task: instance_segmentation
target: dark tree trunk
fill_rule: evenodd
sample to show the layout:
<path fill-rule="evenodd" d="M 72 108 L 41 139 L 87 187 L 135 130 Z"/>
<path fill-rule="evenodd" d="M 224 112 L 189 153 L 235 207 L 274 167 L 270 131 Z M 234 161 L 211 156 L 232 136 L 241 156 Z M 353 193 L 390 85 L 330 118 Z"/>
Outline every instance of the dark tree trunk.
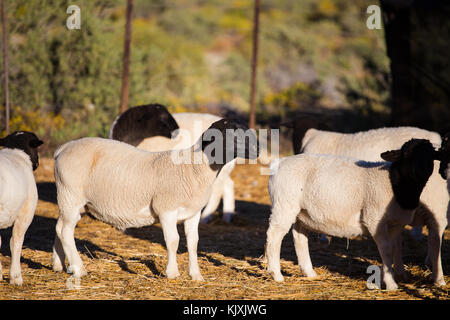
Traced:
<path fill-rule="evenodd" d="M 448 88 L 449 73 L 448 54 L 450 37 L 448 33 L 449 27 L 448 17 L 449 11 L 449 5 L 445 1 L 403 0 L 380 0 L 383 12 L 387 53 L 390 59 L 390 65 L 392 81 L 391 88 L 391 125 L 397 126 L 404 125 L 410 125 L 432 130 L 437 130 L 443 127 L 442 123 L 449 120 L 450 113 L 445 111 L 443 106 L 450 102 L 450 88 Z"/>

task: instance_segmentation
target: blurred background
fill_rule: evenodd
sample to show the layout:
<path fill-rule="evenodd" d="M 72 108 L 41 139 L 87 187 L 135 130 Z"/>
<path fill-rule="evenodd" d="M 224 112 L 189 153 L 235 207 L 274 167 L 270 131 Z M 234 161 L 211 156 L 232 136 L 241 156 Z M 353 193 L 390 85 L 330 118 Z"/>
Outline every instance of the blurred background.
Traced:
<path fill-rule="evenodd" d="M 294 118 L 303 112 L 322 114 L 333 121 L 337 131 L 350 132 L 391 125 L 412 125 L 441 132 L 450 129 L 450 19 L 449 1 L 284 0 L 260 0 L 255 103 L 256 127 L 278 127 L 279 123 Z M 48 154 L 63 142 L 84 136 L 107 136 L 111 124 L 120 111 L 127 0 L 79 0 L 75 1 L 39 0 L 3 0 L 5 4 L 5 19 L 7 31 L 10 115 L 10 132 L 17 130 L 31 130 L 46 142 L 42 151 Z M 166 105 L 171 112 L 207 112 L 225 116 L 249 117 L 255 0 L 133 0 L 132 5 L 128 107 L 156 102 Z M 68 31 L 66 8 L 75 3 L 81 10 L 81 29 Z M 374 4 L 380 6 L 383 19 L 380 29 L 369 29 L 366 24 L 368 18 L 367 7 Z M 4 54 L 1 58 L 0 129 L 5 134 Z M 282 130 L 282 152 L 290 152 L 289 129 Z"/>

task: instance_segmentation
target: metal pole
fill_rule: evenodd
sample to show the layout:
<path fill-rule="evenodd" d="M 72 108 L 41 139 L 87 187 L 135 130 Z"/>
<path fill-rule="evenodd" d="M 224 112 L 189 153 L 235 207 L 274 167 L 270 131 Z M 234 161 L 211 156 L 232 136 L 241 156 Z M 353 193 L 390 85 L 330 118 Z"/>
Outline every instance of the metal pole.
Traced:
<path fill-rule="evenodd" d="M 258 45 L 259 23 L 260 0 L 255 0 L 254 5 L 254 13 L 253 36 L 253 45 L 251 67 L 251 73 L 250 96 L 250 107 L 249 124 L 249 128 L 254 129 L 256 120 L 255 117 L 255 109 L 256 87 L 257 83 L 256 79 L 257 69 Z"/>
<path fill-rule="evenodd" d="M 10 131 L 9 125 L 10 113 L 9 89 L 9 80 L 8 57 L 8 45 L 7 38 L 6 15 L 6 9 L 5 0 L 2 0 L 1 6 L 2 14 L 2 20 L 3 30 L 2 34 L 3 50 L 3 55 L 4 75 L 5 97 L 5 112 L 6 110 L 5 118 L 5 122 L 6 122 L 5 126 L 6 134 L 8 135 Z"/>
<path fill-rule="evenodd" d="M 133 0 L 127 0 L 126 19 L 124 47 L 123 65 L 122 84 L 121 94 L 120 111 L 121 113 L 125 111 L 128 107 L 129 87 L 129 76 L 130 54 L 131 32 L 132 26 L 131 24 L 132 20 Z"/>

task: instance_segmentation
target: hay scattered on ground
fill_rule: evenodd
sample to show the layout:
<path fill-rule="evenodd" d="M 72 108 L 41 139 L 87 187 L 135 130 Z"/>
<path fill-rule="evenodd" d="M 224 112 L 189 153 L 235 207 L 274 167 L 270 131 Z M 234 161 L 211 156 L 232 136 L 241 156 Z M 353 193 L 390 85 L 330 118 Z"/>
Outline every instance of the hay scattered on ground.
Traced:
<path fill-rule="evenodd" d="M 313 234 L 310 238 L 310 249 L 312 261 L 318 275 L 316 279 L 305 279 L 298 268 L 291 235 L 286 235 L 282 249 L 282 271 L 285 276 L 285 283 L 274 283 L 265 272 L 266 265 L 262 258 L 270 209 L 270 201 L 267 191 L 268 176 L 259 175 L 260 166 L 238 165 L 233 174 L 236 188 L 237 209 L 239 213 L 229 226 L 218 218 L 208 225 L 201 225 L 199 229 L 200 239 L 198 248 L 200 268 L 204 277 L 204 282 L 190 281 L 187 270 L 188 258 L 182 225 L 179 226 L 180 240 L 178 260 L 181 277 L 175 280 L 165 279 L 166 252 L 160 225 L 122 232 L 87 215 L 80 220 L 75 232 L 77 246 L 88 272 L 78 285 L 67 273 L 52 271 L 51 256 L 57 212 L 52 159 L 42 159 L 36 174 L 40 198 L 35 218 L 27 233 L 22 254 L 22 267 L 24 284 L 21 288 L 9 285 L 10 250 L 8 245 L 11 229 L 1 230 L 2 244 L 0 259 L 3 265 L 4 279 L 0 283 L 0 299 L 258 299 L 449 299 L 449 285 L 443 288 L 436 288 L 431 285 L 431 272 L 423 264 L 426 254 L 426 235 L 420 243 L 411 240 L 408 233 L 404 232 L 404 259 L 410 279 L 400 285 L 400 289 L 392 292 L 366 289 L 367 267 L 372 264 L 380 265 L 380 259 L 373 239 L 350 240 L 348 250 L 346 239 L 333 239 L 330 246 L 322 245 Z M 446 230 L 442 253 L 444 273 L 448 274 L 450 267 L 450 231 Z M 450 277 L 446 275 L 446 282 L 450 283 Z"/>

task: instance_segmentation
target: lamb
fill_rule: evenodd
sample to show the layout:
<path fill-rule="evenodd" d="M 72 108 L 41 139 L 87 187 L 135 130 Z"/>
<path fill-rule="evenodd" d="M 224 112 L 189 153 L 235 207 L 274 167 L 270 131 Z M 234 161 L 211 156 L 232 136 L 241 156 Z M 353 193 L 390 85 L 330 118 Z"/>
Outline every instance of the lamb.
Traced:
<path fill-rule="evenodd" d="M 123 142 L 99 138 L 84 138 L 66 143 L 55 152 L 55 176 L 59 211 L 53 255 L 53 269 L 59 271 L 63 269 L 66 254 L 69 262 L 68 272 L 78 279 L 86 272 L 75 246 L 74 237 L 74 228 L 79 220 L 82 208 L 86 205 L 93 216 L 120 229 L 146 226 L 160 221 L 168 253 L 168 260 L 166 274 L 169 279 L 179 277 L 176 255 L 179 239 L 176 225 L 178 221 L 184 221 L 189 257 L 189 274 L 193 280 L 203 280 L 197 261 L 198 226 L 201 210 L 206 204 L 210 196 L 212 186 L 218 173 L 226 163 L 239 156 L 248 159 L 256 159 L 259 153 L 255 135 L 251 138 L 252 142 L 244 143 L 248 133 L 243 134 L 247 128 L 232 120 L 223 119 L 212 124 L 203 134 L 194 145 L 187 149 L 154 153 L 141 150 Z M 220 154 L 226 155 L 225 161 L 221 161 Z M 229 129 L 234 130 L 236 134 L 230 136 Z M 193 163 L 182 159 L 194 159 Z"/>
<path fill-rule="evenodd" d="M 206 129 L 221 118 L 215 115 L 204 113 L 175 113 L 171 115 L 164 106 L 157 104 L 151 104 L 131 108 L 116 118 L 110 130 L 109 138 L 129 143 L 143 150 L 154 152 L 183 149 L 192 146 Z M 230 175 L 235 166 L 235 161 L 230 161 L 221 170 L 212 188 L 211 196 L 206 206 L 202 212 L 201 223 L 207 223 L 212 220 L 213 215 L 220 203 L 221 198 L 223 197 L 223 221 L 230 223 L 235 214 L 234 183 Z M 175 128 L 174 122 L 179 130 L 175 131 L 173 139 L 166 135 L 158 135 L 158 128 L 163 127 Z M 144 123 L 146 125 L 138 125 Z"/>
<path fill-rule="evenodd" d="M 295 248 L 301 270 L 308 277 L 315 277 L 316 273 L 313 269 L 309 255 L 307 234 L 309 230 L 334 236 L 351 238 L 360 235 L 371 235 L 376 243 L 383 262 L 383 280 L 388 290 L 397 289 L 392 268 L 393 261 L 396 269 L 400 267 L 393 252 L 400 250 L 397 240 L 403 226 L 412 222 L 423 189 L 433 171 L 433 161 L 437 156 L 432 144 L 426 139 L 411 139 L 402 146 L 400 150 L 387 151 L 380 155 L 384 160 L 392 162 L 367 162 L 331 155 L 301 154 L 279 159 L 278 169 L 269 180 L 269 191 L 272 203 L 272 211 L 267 232 L 266 254 L 268 263 L 268 271 L 276 281 L 284 281 L 280 268 L 280 249 L 282 239 L 294 223 L 293 233 Z"/>
<path fill-rule="evenodd" d="M 0 153 L 0 229 L 7 228 L 14 225 L 10 242 L 11 257 L 10 278 L 10 283 L 16 285 L 22 285 L 23 281 L 20 264 L 21 253 L 24 236 L 33 219 L 38 199 L 37 189 L 33 173 L 38 167 L 39 163 L 38 156 L 38 148 L 43 142 L 33 133 L 25 131 L 17 131 L 0 140 L 0 146 L 4 146 Z M 0 262 L 0 279 L 2 279 L 2 268 Z"/>
<path fill-rule="evenodd" d="M 402 144 L 412 138 L 428 139 L 436 147 L 441 146 L 441 138 L 438 133 L 412 127 L 381 128 L 352 134 L 348 134 L 319 130 L 312 128 L 305 131 L 305 120 L 301 119 L 291 125 L 298 134 L 294 135 L 301 140 L 301 148 L 298 149 L 299 141 L 293 141 L 293 143 L 301 153 L 326 154 L 349 157 L 367 161 L 381 161 L 379 154 L 385 150 L 400 148 Z M 418 239 L 421 234 L 422 226 L 426 225 L 429 231 L 428 244 L 428 254 L 425 260 L 427 264 L 431 264 L 434 284 L 438 286 L 445 286 L 441 258 L 441 248 L 443 235 L 448 222 L 447 217 L 450 211 L 449 203 L 450 199 L 445 181 L 439 178 L 438 170 L 435 170 L 422 194 L 421 202 L 410 225 L 413 226 L 413 237 Z M 401 268 L 400 274 L 396 275 L 400 278 L 406 279 L 406 274 Z M 397 244 L 401 247 L 401 237 Z M 402 260 L 400 256 L 395 259 Z M 436 167 L 440 165 L 435 162 Z M 401 255 L 401 251 L 397 253 Z"/>

